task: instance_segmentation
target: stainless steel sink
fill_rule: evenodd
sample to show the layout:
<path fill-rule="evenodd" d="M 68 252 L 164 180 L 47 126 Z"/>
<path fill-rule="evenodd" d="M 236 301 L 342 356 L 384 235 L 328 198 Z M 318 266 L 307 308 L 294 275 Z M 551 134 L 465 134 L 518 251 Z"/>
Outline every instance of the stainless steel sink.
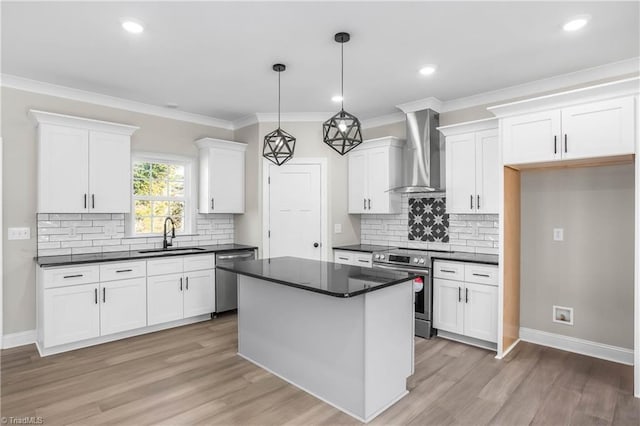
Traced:
<path fill-rule="evenodd" d="M 176 247 L 178 248 L 157 249 L 139 250 L 138 253 L 145 254 L 152 253 L 156 253 L 160 254 L 164 253 L 183 252 L 193 251 L 195 252 L 202 251 L 206 250 L 204 248 L 196 247 Z"/>

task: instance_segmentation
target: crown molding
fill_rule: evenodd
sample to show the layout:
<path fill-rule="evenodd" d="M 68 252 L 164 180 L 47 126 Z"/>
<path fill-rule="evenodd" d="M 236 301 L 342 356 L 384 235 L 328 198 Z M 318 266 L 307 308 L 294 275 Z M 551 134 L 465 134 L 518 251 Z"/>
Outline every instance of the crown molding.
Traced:
<path fill-rule="evenodd" d="M 409 113 L 426 109 L 431 109 L 437 112 L 441 112 L 443 108 L 444 104 L 440 99 L 433 97 L 426 98 L 397 105 L 395 106 L 405 113 Z"/>
<path fill-rule="evenodd" d="M 158 106 L 106 95 L 58 85 L 37 81 L 3 73 L 0 77 L 0 85 L 4 87 L 62 98 L 145 114 L 224 129 L 233 130 L 233 123 L 229 121 L 192 113 L 177 110 L 173 110 Z"/>
<path fill-rule="evenodd" d="M 31 109 L 28 113 L 38 124 L 49 124 L 95 130 L 130 136 L 140 127 L 135 126 L 86 118 L 66 115 Z"/>
<path fill-rule="evenodd" d="M 382 116 L 361 120 L 362 128 L 371 128 L 378 127 L 390 124 L 401 122 L 405 120 L 405 114 L 400 112 L 396 112 Z"/>
<path fill-rule="evenodd" d="M 472 121 L 456 124 L 438 127 L 436 129 L 440 131 L 445 137 L 458 134 L 470 133 L 485 130 L 497 129 L 499 125 L 497 117 L 485 119 Z"/>
<path fill-rule="evenodd" d="M 238 119 L 237 119 L 232 122 L 233 129 L 236 130 L 253 125 L 259 123 L 258 118 L 255 114 L 251 114 Z"/>
<path fill-rule="evenodd" d="M 194 143 L 198 148 L 203 149 L 216 148 L 220 148 L 238 151 L 244 152 L 247 148 L 247 144 L 242 142 L 238 142 L 219 139 L 207 137 L 194 141 Z"/>

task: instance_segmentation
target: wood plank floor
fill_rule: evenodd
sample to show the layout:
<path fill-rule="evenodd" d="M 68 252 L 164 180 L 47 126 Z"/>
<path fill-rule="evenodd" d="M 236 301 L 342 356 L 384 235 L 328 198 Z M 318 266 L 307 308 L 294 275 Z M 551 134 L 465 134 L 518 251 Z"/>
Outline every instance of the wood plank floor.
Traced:
<path fill-rule="evenodd" d="M 357 421 L 237 356 L 236 314 L 230 314 L 211 321 L 146 335 L 44 358 L 39 357 L 34 345 L 1 351 L 1 414 L 6 417 L 41 416 L 46 424 L 156 424 L 179 425 L 193 424 L 256 425 L 359 424 Z M 451 424 L 470 425 L 640 425 L 640 400 L 633 398 L 633 371 L 631 367 L 521 342 L 505 360 L 499 361 L 488 351 L 436 338 L 431 340 L 416 339 L 416 369 L 409 381 L 410 394 L 373 421 L 374 425 L 447 425 Z"/>

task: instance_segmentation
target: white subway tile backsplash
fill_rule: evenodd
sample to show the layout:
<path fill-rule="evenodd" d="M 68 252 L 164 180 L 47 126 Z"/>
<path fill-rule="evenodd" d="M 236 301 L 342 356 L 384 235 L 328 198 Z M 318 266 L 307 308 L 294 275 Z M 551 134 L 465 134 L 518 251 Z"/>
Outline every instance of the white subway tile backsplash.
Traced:
<path fill-rule="evenodd" d="M 393 215 L 361 215 L 361 244 L 368 244 L 396 246 L 427 250 L 451 250 L 458 251 L 497 254 L 499 241 L 498 215 L 476 214 L 449 214 L 449 243 L 414 241 L 408 239 L 409 230 L 408 225 L 408 196 L 402 195 L 402 213 Z"/>
<path fill-rule="evenodd" d="M 49 214 L 48 219 L 49 220 L 59 220 L 57 221 L 66 220 L 80 220 L 82 216 L 81 214 Z"/>

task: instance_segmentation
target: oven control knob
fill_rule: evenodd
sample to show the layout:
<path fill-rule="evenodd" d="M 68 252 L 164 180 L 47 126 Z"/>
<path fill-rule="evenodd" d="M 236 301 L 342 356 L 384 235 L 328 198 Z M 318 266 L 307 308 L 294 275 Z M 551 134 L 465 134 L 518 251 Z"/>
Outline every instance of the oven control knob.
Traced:
<path fill-rule="evenodd" d="M 385 259 L 385 255 L 383 254 L 381 254 L 380 257 L 380 259 Z"/>
<path fill-rule="evenodd" d="M 418 263 L 418 258 L 415 258 L 413 259 L 414 263 Z"/>
<path fill-rule="evenodd" d="M 375 258 L 378 259 L 382 258 L 381 257 L 381 255 L 380 254 L 376 254 Z"/>
<path fill-rule="evenodd" d="M 420 258 L 419 261 L 420 264 L 424 264 L 425 262 L 424 258 Z"/>

